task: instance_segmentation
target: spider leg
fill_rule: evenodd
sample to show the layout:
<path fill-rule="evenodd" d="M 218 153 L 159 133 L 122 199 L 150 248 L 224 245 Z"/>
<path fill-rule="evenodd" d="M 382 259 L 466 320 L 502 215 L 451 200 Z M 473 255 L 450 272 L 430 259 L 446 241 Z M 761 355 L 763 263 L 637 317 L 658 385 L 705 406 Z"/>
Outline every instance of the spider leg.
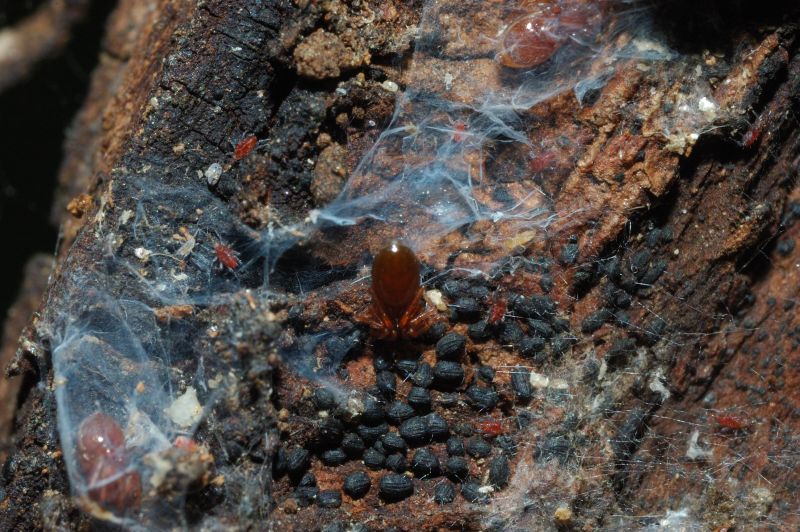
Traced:
<path fill-rule="evenodd" d="M 396 337 L 396 331 L 394 322 L 379 301 L 373 294 L 372 303 L 362 311 L 354 315 L 354 320 L 359 323 L 369 326 L 372 331 L 374 336 L 380 339 L 392 338 Z"/>
<path fill-rule="evenodd" d="M 398 328 L 404 338 L 416 338 L 424 332 L 436 321 L 437 315 L 436 309 L 432 307 L 428 308 L 424 298 L 424 289 L 420 287 L 415 297 L 414 301 L 406 310 L 401 318 L 398 322 Z"/>

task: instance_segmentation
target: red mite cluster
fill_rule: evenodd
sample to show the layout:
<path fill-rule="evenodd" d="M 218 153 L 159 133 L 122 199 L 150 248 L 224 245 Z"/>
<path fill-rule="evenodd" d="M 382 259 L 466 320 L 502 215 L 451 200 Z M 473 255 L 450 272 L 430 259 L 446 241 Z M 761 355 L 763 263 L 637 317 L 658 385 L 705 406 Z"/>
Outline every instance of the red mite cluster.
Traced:
<path fill-rule="evenodd" d="M 120 512 L 130 508 L 135 509 L 140 505 L 142 487 L 139 473 L 134 470 L 128 470 L 129 463 L 123 431 L 113 418 L 97 411 L 83 420 L 78 429 L 77 442 L 77 457 L 78 465 L 88 487 L 88 497 L 102 506 Z"/>
<path fill-rule="evenodd" d="M 599 13 L 596 2 L 583 0 L 537 0 L 523 3 L 528 12 L 509 24 L 500 38 L 500 50 L 496 59 L 504 66 L 517 69 L 532 68 L 547 61 L 557 50 L 571 38 L 585 35 L 596 21 Z"/>

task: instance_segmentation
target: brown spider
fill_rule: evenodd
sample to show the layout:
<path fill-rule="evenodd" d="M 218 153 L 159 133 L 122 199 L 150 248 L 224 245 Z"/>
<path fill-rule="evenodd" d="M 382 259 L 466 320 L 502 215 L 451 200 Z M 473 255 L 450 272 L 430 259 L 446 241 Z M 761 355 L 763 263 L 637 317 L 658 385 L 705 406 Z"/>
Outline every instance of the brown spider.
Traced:
<path fill-rule="evenodd" d="M 370 306 L 356 316 L 356 321 L 369 326 L 375 338 L 391 340 L 416 338 L 427 330 L 432 324 L 435 318 L 435 308 L 428 309 L 423 298 L 423 289 L 420 283 L 420 263 L 411 249 L 393 240 L 390 245 L 382 249 L 376 256 L 373 263 L 371 288 L 372 300 Z"/>

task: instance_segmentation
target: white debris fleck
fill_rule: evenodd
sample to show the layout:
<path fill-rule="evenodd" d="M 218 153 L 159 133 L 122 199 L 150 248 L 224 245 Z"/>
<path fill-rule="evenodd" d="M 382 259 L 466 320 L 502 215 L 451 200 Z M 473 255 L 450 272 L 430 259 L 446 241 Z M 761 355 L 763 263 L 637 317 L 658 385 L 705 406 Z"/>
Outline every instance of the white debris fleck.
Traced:
<path fill-rule="evenodd" d="M 144 463 L 152 469 L 149 481 L 154 488 L 158 488 L 162 484 L 173 467 L 171 462 L 161 456 L 157 453 L 149 453 L 143 457 Z"/>
<path fill-rule="evenodd" d="M 386 90 L 390 92 L 396 92 L 400 89 L 397 83 L 393 81 L 389 80 L 386 80 L 381 83 L 382 87 Z"/>
<path fill-rule="evenodd" d="M 478 488 L 478 492 L 479 492 L 483 494 L 488 494 L 494 492 L 494 490 L 493 486 L 489 485 L 485 485 Z"/>
<path fill-rule="evenodd" d="M 649 389 L 654 392 L 659 394 L 662 402 L 667 400 L 671 396 L 671 392 L 669 390 L 666 386 L 664 380 L 664 376 L 659 369 L 653 377 L 649 384 Z"/>
<path fill-rule="evenodd" d="M 690 436 L 688 446 L 685 456 L 691 460 L 703 460 L 712 456 L 712 451 L 701 447 L 698 442 L 699 438 L 699 430 L 694 430 Z"/>
<path fill-rule="evenodd" d="M 445 89 L 449 91 L 452 87 L 454 79 L 454 77 L 450 72 L 446 73 L 444 77 Z"/>
<path fill-rule="evenodd" d="M 220 164 L 215 162 L 208 166 L 204 173 L 206 179 L 209 186 L 215 186 L 218 182 L 222 174 L 223 170 Z"/>
<path fill-rule="evenodd" d="M 182 428 L 189 428 L 199 422 L 202 415 L 202 407 L 197 398 L 196 390 L 192 386 L 188 386 L 184 394 L 175 399 L 165 410 L 165 414 L 178 426 Z"/>
<path fill-rule="evenodd" d="M 426 300 L 440 311 L 445 312 L 448 308 L 445 302 L 444 302 L 442 293 L 438 290 L 434 289 L 426 292 L 425 295 Z"/>
<path fill-rule="evenodd" d="M 138 247 L 134 249 L 134 255 L 143 262 L 146 262 L 150 257 L 152 253 L 151 251 L 143 247 Z"/>
<path fill-rule="evenodd" d="M 671 530 L 692 530 L 694 524 L 689 514 L 688 508 L 682 508 L 678 510 L 668 510 L 665 515 L 658 523 L 658 527 L 649 527 L 648 530 L 656 530 L 660 529 Z"/>
<path fill-rule="evenodd" d="M 119 219 L 120 225 L 126 225 L 134 215 L 134 211 L 130 209 L 127 209 L 122 212 Z"/>
<path fill-rule="evenodd" d="M 531 385 L 535 388 L 544 388 L 548 386 L 550 382 L 549 377 L 539 374 L 535 372 L 531 372 L 530 377 L 530 381 Z"/>
<path fill-rule="evenodd" d="M 702 112 L 706 113 L 710 113 L 715 112 L 716 108 L 717 107 L 715 103 L 706 97 L 702 97 L 698 103 L 698 109 Z"/>
<path fill-rule="evenodd" d="M 345 88 L 341 87 L 337 87 L 336 91 L 335 89 L 335 93 L 336 93 L 343 96 L 347 94 L 347 90 Z"/>

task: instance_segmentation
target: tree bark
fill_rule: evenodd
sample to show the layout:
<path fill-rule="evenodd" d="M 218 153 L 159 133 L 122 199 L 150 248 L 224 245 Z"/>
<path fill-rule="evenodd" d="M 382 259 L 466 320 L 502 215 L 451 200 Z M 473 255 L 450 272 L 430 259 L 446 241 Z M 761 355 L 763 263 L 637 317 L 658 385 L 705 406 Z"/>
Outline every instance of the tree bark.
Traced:
<path fill-rule="evenodd" d="M 468 380 L 480 365 L 494 366 L 502 410 L 487 413 L 515 443 L 510 456 L 512 483 L 483 506 L 463 499 L 441 506 L 432 499 L 438 480 L 415 480 L 415 495 L 393 505 L 379 502 L 377 473 L 368 496 L 335 509 L 297 507 L 292 480 L 270 471 L 278 449 L 313 448 L 320 423 L 311 398 L 316 384 L 279 355 L 303 332 L 343 330 L 369 295 L 356 276 L 332 277 L 326 288 L 267 295 L 260 272 L 225 276 L 229 299 L 202 301 L 157 296 L 148 283 L 159 249 L 144 249 L 142 230 L 159 242 L 199 242 L 174 275 L 208 275 L 190 263 L 202 254 L 213 259 L 215 244 L 229 236 L 234 243 L 298 221 L 336 196 L 350 174 L 374 184 L 379 177 L 359 174 L 356 167 L 389 123 L 404 87 L 441 95 L 446 84 L 454 101 L 466 103 L 506 78 L 491 75 L 495 52 L 473 36 L 492 23 L 491 12 L 466 29 L 452 22 L 470 2 L 435 2 L 428 7 L 438 33 L 415 32 L 424 8 L 419 2 L 210 2 L 122 0 L 108 24 L 104 50 L 87 99 L 67 139 L 54 215 L 64 232 L 47 296 L 23 335 L 10 373 L 24 375 L 11 453 L 3 470 L 2 529 L 80 528 L 93 522 L 71 493 L 57 426 L 53 353 L 62 341 L 54 331 L 73 307 L 79 288 L 101 281 L 112 299 L 144 301 L 153 310 L 172 360 L 171 374 L 181 393 L 202 371 L 231 385 L 207 413 L 194 438 L 208 446 L 215 463 L 213 479 L 189 494 L 184 514 L 190 526 L 312 530 L 333 523 L 363 522 L 369 529 L 476 529 L 635 528 L 657 523 L 706 528 L 797 527 L 797 368 L 800 361 L 800 324 L 794 307 L 800 293 L 798 257 L 800 132 L 796 121 L 800 74 L 795 7 L 735 3 L 704 8 L 682 3 L 656 8 L 654 32 L 677 51 L 670 60 L 621 59 L 579 105 L 571 89 L 554 95 L 519 115 L 537 155 L 498 143 L 481 161 L 486 174 L 522 182 L 533 174 L 557 217 L 538 237 L 498 248 L 456 230 L 420 254 L 437 273 L 485 262 L 512 264 L 516 257 L 548 268 L 511 268 L 483 283 L 489 291 L 482 313 L 509 293 L 550 298 L 557 308 L 542 360 L 525 358 L 501 336 L 479 343 L 458 313 L 441 316 L 449 328 L 468 337 Z M 379 250 L 392 230 L 375 223 L 290 250 L 277 272 L 358 270 L 364 250 Z M 374 359 L 394 350 L 364 336 L 357 353 L 344 360 L 348 386 L 363 392 L 375 386 Z M 508 368 L 520 364 L 542 376 L 523 428 Z M 353 465 L 326 468 L 314 457 L 311 468 L 321 489 L 337 489 Z M 445 415 L 452 428 L 484 418 L 462 404 Z M 519 322 L 526 336 L 535 334 L 510 297 L 504 323 Z M 411 348 L 434 364 L 435 341 L 422 339 Z M 253 134 L 260 143 L 240 159 L 240 142 Z M 476 460 L 473 473 L 484 484 L 488 465 Z M 398 398 L 407 395 L 412 384 L 400 380 Z M 479 232 L 489 224 L 481 219 L 469 229 Z M 243 249 L 242 263 L 259 258 Z M 215 199 L 197 201 L 200 188 Z M 450 306 L 458 302 L 440 285 Z M 516 241 L 500 228 L 500 240 Z"/>

